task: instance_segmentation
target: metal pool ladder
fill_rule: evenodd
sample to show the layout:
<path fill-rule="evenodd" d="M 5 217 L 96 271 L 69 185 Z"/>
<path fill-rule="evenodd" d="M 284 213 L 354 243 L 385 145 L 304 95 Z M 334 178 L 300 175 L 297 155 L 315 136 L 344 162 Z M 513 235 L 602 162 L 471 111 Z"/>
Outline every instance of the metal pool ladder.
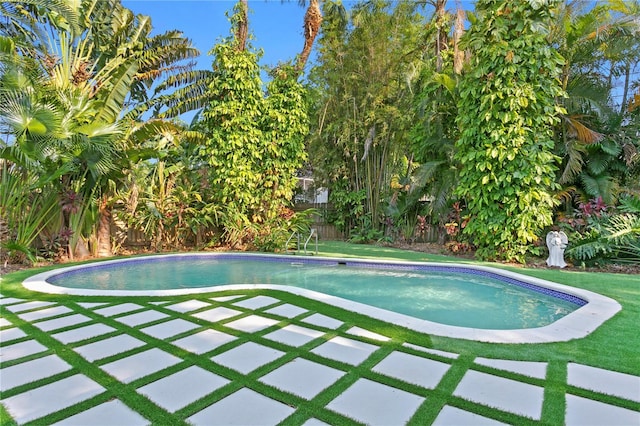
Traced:
<path fill-rule="evenodd" d="M 285 245 L 285 251 L 288 252 L 290 251 L 289 247 L 292 240 L 295 238 L 296 242 L 296 248 L 293 252 L 297 254 L 301 251 L 301 242 L 303 237 L 299 231 L 293 231 Z M 312 238 L 315 238 L 315 254 L 318 255 L 318 234 L 316 228 L 311 228 L 308 236 L 304 242 L 303 246 L 304 254 L 307 255 L 307 247 Z"/>

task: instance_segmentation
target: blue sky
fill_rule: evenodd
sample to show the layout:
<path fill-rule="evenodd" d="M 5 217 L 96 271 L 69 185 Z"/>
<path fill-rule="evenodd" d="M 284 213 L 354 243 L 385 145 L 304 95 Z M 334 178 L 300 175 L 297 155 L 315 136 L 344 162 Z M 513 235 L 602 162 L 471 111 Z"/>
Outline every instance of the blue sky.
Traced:
<path fill-rule="evenodd" d="M 231 0 L 123 0 L 123 5 L 137 14 L 143 14 L 151 17 L 155 33 L 160 33 L 173 29 L 181 30 L 194 44 L 200 50 L 202 55 L 198 62 L 197 68 L 210 68 L 212 58 L 205 56 L 218 40 L 230 34 L 230 25 L 224 13 L 231 11 L 236 2 Z M 303 20 L 306 8 L 299 6 L 297 0 L 281 2 L 280 0 L 249 0 L 250 13 L 249 18 L 249 27 L 254 36 L 253 46 L 264 50 L 264 55 L 261 61 L 261 65 L 276 65 L 281 62 L 293 59 L 302 49 L 304 43 L 303 34 Z"/>

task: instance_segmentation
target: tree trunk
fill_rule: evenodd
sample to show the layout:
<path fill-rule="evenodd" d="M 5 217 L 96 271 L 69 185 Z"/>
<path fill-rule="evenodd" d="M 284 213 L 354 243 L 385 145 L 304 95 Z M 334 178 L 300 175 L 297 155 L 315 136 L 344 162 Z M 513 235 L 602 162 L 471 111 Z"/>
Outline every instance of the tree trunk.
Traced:
<path fill-rule="evenodd" d="M 300 72 L 303 70 L 311 52 L 315 38 L 319 32 L 321 24 L 323 19 L 321 9 L 320 9 L 318 0 L 310 0 L 309 6 L 304 17 L 304 35 L 305 39 L 303 49 L 298 58 L 296 69 Z"/>
<path fill-rule="evenodd" d="M 113 255 L 111 245 L 111 214 L 110 209 L 107 204 L 107 200 L 104 196 L 100 202 L 99 213 L 99 219 L 97 233 L 97 257 L 109 257 Z"/>
<path fill-rule="evenodd" d="M 243 51 L 246 49 L 246 45 L 248 36 L 248 5 L 247 0 L 240 0 L 239 3 L 242 10 L 239 20 L 237 24 L 236 33 L 236 47 L 238 51 Z"/>

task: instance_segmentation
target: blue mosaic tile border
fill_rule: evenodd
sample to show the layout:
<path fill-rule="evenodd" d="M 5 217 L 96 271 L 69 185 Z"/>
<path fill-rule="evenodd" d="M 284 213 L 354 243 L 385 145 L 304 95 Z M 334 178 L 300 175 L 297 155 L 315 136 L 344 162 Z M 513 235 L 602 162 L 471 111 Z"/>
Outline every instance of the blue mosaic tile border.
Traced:
<path fill-rule="evenodd" d="M 152 263 L 165 261 L 169 258 L 186 261 L 195 260 L 201 260 L 209 258 L 220 259 L 245 260 L 261 261 L 279 263 L 297 263 L 327 266 L 335 266 L 342 265 L 351 267 L 362 268 L 411 271 L 457 273 L 481 276 L 497 280 L 515 286 L 528 289 L 544 295 L 551 296 L 581 306 L 587 305 L 587 300 L 556 290 L 529 283 L 492 272 L 453 266 L 413 265 L 393 264 L 381 262 L 373 262 L 351 261 L 347 259 L 335 260 L 304 258 L 295 259 L 291 257 L 263 256 L 255 256 L 239 254 L 213 253 L 205 255 L 165 255 L 161 257 L 143 257 L 125 260 L 126 264 Z M 99 264 L 89 265 L 83 268 L 67 271 L 50 277 L 46 280 L 51 283 L 56 283 L 65 277 L 77 274 L 87 270 L 106 269 L 119 266 L 117 263 Z"/>

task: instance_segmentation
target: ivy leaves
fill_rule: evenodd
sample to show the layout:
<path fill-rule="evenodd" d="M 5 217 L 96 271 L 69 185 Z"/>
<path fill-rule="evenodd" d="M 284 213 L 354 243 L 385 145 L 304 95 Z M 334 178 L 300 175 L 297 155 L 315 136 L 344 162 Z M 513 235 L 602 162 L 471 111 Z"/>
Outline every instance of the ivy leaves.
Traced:
<path fill-rule="evenodd" d="M 555 100 L 562 93 L 557 78 L 562 60 L 548 45 L 543 32 L 535 29 L 548 24 L 550 7 L 542 8 L 537 4 L 550 2 L 513 2 L 503 1 L 477 1 L 476 6 L 477 20 L 463 40 L 474 49 L 474 63 L 461 82 L 457 122 L 461 132 L 456 155 L 462 165 L 458 194 L 466 200 L 472 218 L 465 230 L 478 248 L 479 257 L 524 261 L 524 255 L 531 250 L 539 232 L 552 223 L 554 201 L 550 192 L 556 187 L 555 176 L 558 160 L 552 153 L 554 145 L 552 127 L 557 122 Z"/>

